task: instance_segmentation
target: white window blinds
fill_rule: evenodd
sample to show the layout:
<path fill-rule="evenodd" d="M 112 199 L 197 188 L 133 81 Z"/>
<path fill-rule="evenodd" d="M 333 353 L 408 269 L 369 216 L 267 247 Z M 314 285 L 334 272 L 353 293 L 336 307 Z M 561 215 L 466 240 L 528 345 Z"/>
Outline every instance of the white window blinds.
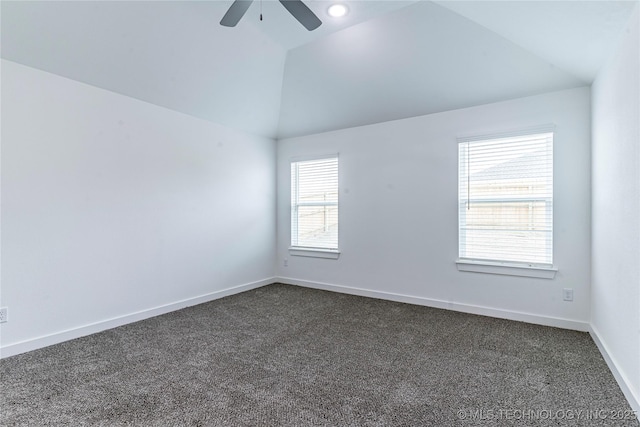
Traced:
<path fill-rule="evenodd" d="M 553 258 L 553 133 L 548 132 L 528 135 L 479 140 L 459 140 L 459 257 L 463 259 L 520 263 L 536 266 L 551 266 Z"/>
<path fill-rule="evenodd" d="M 291 246 L 299 248 L 338 250 L 338 157 L 291 162 Z"/>

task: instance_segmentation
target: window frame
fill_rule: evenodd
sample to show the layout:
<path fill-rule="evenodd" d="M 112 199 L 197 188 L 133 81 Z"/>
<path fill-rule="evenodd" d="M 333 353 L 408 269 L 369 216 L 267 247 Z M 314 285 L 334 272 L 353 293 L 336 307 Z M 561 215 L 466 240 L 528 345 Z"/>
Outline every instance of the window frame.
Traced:
<path fill-rule="evenodd" d="M 461 242 L 465 231 L 461 226 L 461 216 L 460 211 L 461 195 L 457 193 L 458 227 L 458 257 L 455 262 L 458 271 L 528 277 L 548 279 L 553 279 L 558 270 L 554 263 L 553 248 L 554 230 L 553 221 L 554 196 L 548 197 L 536 197 L 508 198 L 498 196 L 483 198 L 482 202 L 494 203 L 502 201 L 513 202 L 528 202 L 533 203 L 541 201 L 552 203 L 546 205 L 552 210 L 551 236 L 551 264 L 539 264 L 531 262 L 522 262 L 506 260 L 478 259 L 461 257 Z M 544 126 L 494 134 L 476 135 L 457 138 L 457 147 L 459 151 L 462 143 L 469 143 L 509 138 L 515 138 L 531 136 L 540 134 L 551 133 L 555 140 L 555 125 L 545 125 Z M 458 152 L 458 180 L 460 180 L 461 174 L 460 154 Z M 461 187 L 460 182 L 458 182 L 458 191 Z M 552 155 L 554 150 L 552 144 Z"/>
<path fill-rule="evenodd" d="M 289 162 L 290 198 L 290 245 L 288 249 L 290 255 L 295 256 L 330 259 L 338 259 L 340 255 L 340 211 L 339 207 L 340 203 L 340 194 L 339 190 L 340 174 L 340 162 L 338 152 L 331 154 L 310 156 L 302 156 L 292 157 Z M 291 174 L 291 170 L 294 164 L 304 162 L 319 160 L 328 160 L 335 159 L 336 163 L 338 185 L 336 189 L 337 195 L 337 201 L 319 202 L 298 202 L 294 204 L 294 195 L 298 193 L 298 188 L 294 188 L 294 183 Z M 305 246 L 294 245 L 294 222 L 297 226 L 297 222 L 294 216 L 298 206 L 334 206 L 338 207 L 338 222 L 337 243 L 336 248 L 309 247 Z M 298 196 L 295 196 L 296 201 Z"/>

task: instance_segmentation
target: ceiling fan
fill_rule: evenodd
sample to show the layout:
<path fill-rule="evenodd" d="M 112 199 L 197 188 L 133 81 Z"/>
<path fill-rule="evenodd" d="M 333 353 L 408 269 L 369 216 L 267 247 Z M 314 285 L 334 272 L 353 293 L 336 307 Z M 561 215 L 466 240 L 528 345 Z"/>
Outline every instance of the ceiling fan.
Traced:
<path fill-rule="evenodd" d="M 308 30 L 311 31 L 319 27 L 322 23 L 318 17 L 300 0 L 279 0 L 280 2 L 289 12 L 295 18 Z M 231 27 L 236 26 L 239 21 L 253 2 L 253 0 L 235 0 L 219 23 L 224 26 Z"/>

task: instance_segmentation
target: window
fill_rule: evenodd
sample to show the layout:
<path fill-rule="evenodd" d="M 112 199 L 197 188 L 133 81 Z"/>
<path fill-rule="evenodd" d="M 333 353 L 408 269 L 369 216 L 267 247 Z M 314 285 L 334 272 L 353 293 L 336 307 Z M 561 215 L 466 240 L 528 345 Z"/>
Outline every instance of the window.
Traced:
<path fill-rule="evenodd" d="M 553 257 L 553 132 L 541 132 L 533 134 L 459 140 L 459 264 L 465 261 L 529 268 L 552 269 Z"/>
<path fill-rule="evenodd" d="M 338 156 L 330 157 L 291 162 L 291 253 L 295 255 L 318 256 L 332 258 L 338 258 L 327 254 L 337 254 L 338 248 Z"/>

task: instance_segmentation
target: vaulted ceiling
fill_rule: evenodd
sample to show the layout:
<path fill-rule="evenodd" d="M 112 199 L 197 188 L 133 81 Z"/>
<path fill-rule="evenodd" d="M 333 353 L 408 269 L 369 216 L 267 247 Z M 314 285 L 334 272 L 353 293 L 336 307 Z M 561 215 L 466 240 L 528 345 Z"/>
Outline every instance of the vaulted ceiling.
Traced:
<path fill-rule="evenodd" d="M 2 58 L 255 134 L 283 138 L 432 113 L 590 84 L 617 40 L 638 1 L 386 1 L 344 0 L 351 12 L 341 20 L 326 15 L 330 0 L 306 0 L 306 4 L 320 17 L 324 25 L 309 33 L 275 0 L 256 0 L 237 27 L 227 28 L 218 24 L 232 1 L 1 1 Z"/>

